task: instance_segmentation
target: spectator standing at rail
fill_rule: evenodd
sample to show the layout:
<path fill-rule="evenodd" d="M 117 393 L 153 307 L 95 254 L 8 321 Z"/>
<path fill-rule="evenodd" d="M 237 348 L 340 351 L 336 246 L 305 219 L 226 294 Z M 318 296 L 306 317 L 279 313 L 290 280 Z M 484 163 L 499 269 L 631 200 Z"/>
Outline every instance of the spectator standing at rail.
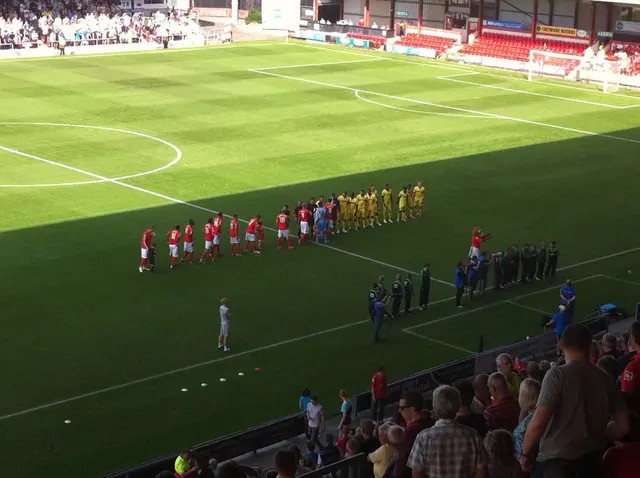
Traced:
<path fill-rule="evenodd" d="M 499 372 L 495 372 L 489 377 L 488 384 L 489 390 L 494 400 L 492 404 L 485 408 L 484 413 L 485 420 L 489 430 L 504 429 L 511 432 L 517 427 L 520 413 L 518 402 L 512 393 L 508 391 L 507 381 L 504 375 Z"/>
<path fill-rule="evenodd" d="M 496 359 L 496 364 L 498 371 L 504 375 L 508 386 L 508 390 L 514 397 L 518 396 L 519 389 L 521 382 L 520 376 L 514 370 L 514 362 L 512 357 L 507 353 L 500 353 Z"/>
<path fill-rule="evenodd" d="M 421 311 L 422 311 L 428 308 L 429 299 L 431 283 L 431 279 L 430 264 L 426 263 L 420 274 L 420 290 L 419 307 Z"/>
<path fill-rule="evenodd" d="M 485 437 L 487 433 L 487 426 L 483 415 L 478 413 L 473 413 L 471 409 L 471 405 L 474 399 L 474 389 L 471 380 L 465 379 L 461 379 L 453 382 L 453 387 L 458 390 L 460 397 L 460 407 L 456 416 L 458 423 L 468 426 L 476 430 L 481 438 Z"/>
<path fill-rule="evenodd" d="M 413 478 L 428 477 L 453 477 L 458 478 L 484 477 L 486 472 L 486 453 L 478 433 L 471 428 L 460 424 L 454 419 L 460 407 L 460 399 L 457 390 L 451 386 L 441 385 L 433 393 L 433 412 L 439 417 L 434 426 L 422 431 L 417 437 L 413 446 L 407 465 L 412 471 Z"/>
<path fill-rule="evenodd" d="M 384 416 L 384 409 L 386 404 L 386 400 L 388 392 L 388 384 L 387 380 L 386 369 L 384 366 L 380 366 L 377 371 L 372 377 L 371 383 L 372 399 L 372 419 L 377 423 L 381 422 Z"/>
<path fill-rule="evenodd" d="M 419 391 L 410 391 L 403 394 L 399 403 L 399 411 L 406 424 L 402 440 L 396 447 L 396 458 L 393 465 L 393 469 L 392 478 L 412 478 L 412 472 L 407 463 L 417 436 L 424 430 L 434 425 L 422 412 L 423 408 L 423 398 Z"/>
<path fill-rule="evenodd" d="M 640 352 L 640 325 L 640 321 L 634 321 L 631 327 L 629 339 L 629 345 L 630 353 L 635 352 L 630 361 L 626 366 L 621 377 L 621 387 L 627 402 L 634 413 L 640 414 Z"/>
<path fill-rule="evenodd" d="M 599 469 L 601 460 L 608 443 L 627 434 L 629 430 L 629 417 L 624 401 L 611 376 L 591 363 L 590 354 L 592 335 L 588 328 L 581 324 L 572 324 L 565 329 L 562 340 L 567 364 L 551 368 L 543 380 L 537 407 L 526 431 L 520 461 L 523 470 L 532 472 L 532 478 L 543 477 L 561 464 L 565 474 L 578 478 L 589 478 L 594 476 L 594 471 Z"/>
<path fill-rule="evenodd" d="M 325 427 L 325 420 L 323 407 L 319 404 L 316 396 L 311 396 L 311 402 L 307 407 L 307 416 L 310 438 L 310 440 L 314 442 L 319 446 L 322 446 L 318 438 Z"/>
<path fill-rule="evenodd" d="M 304 388 L 299 399 L 299 409 L 304 416 L 306 417 L 308 405 L 311 403 L 311 393 L 308 388 Z M 308 440 L 310 436 L 308 424 L 308 420 L 305 419 L 305 435 Z"/>
<path fill-rule="evenodd" d="M 344 390 L 340 390 L 339 396 L 342 401 L 340 411 L 340 421 L 338 427 L 339 430 L 344 426 L 349 426 L 352 422 L 353 404 L 350 398 L 348 393 Z"/>

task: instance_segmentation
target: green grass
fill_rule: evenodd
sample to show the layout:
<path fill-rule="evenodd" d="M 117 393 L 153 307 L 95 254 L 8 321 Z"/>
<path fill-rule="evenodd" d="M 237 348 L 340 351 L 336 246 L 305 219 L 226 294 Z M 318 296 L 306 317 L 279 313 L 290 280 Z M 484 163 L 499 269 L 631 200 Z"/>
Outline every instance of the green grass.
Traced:
<path fill-rule="evenodd" d="M 553 280 L 496 293 L 477 301 L 478 310 L 458 316 L 452 301 L 444 301 L 385 330 L 386 344 L 373 347 L 366 315 L 366 291 L 380 273 L 391 279 L 399 269 L 416 271 L 428 260 L 437 279 L 452 282 L 456 263 L 467 253 L 471 226 L 478 224 L 494 234 L 492 249 L 512 243 L 557 239 L 561 251 L 560 266 L 568 266 L 636 248 L 639 213 L 635 198 L 640 130 L 640 110 L 614 108 L 640 104 L 637 94 L 605 95 L 590 87 L 579 90 L 560 88 L 553 82 L 525 83 L 516 75 L 478 69 L 483 74 L 457 78 L 477 84 L 454 83 L 437 77 L 462 73 L 457 65 L 373 53 L 371 57 L 395 60 L 343 63 L 367 58 L 339 48 L 311 49 L 301 45 L 260 44 L 179 52 L 5 62 L 0 80 L 0 105 L 4 123 L 67 123 L 123 129 L 158 137 L 182 149 L 182 161 L 163 171 L 122 181 L 135 189 L 111 182 L 61 187 L 0 187 L 0 249 L 3 253 L 1 276 L 3 392 L 0 397 L 0 439 L 6 475 L 41 476 L 51 471 L 71 477 L 99 476 L 294 411 L 299 391 L 309 385 L 331 412 L 339 410 L 338 389 L 364 390 L 375 367 L 386 363 L 392 379 L 466 355 L 460 348 L 475 350 L 482 334 L 487 346 L 497 346 L 539 332 L 539 314 L 519 305 L 553 312 L 558 300 L 556 288 L 568 274 L 578 282 L 578 314 L 585 315 L 600 301 L 613 301 L 632 310 L 640 291 L 633 282 L 640 265 L 640 254 L 629 253 L 567 269 Z M 391 183 L 394 188 L 420 180 L 427 186 L 427 207 L 423 219 L 337 237 L 328 248 L 311 246 L 278 253 L 270 231 L 262 257 L 225 257 L 213 266 L 187 266 L 168 272 L 163 233 L 193 217 L 199 230 L 213 209 L 247 218 L 259 211 L 271 227 L 280 206 L 324 194 Z M 70 166 L 73 170 L 0 150 L 2 185 L 99 181 L 78 170 L 113 179 L 160 168 L 176 158 L 172 148 L 147 138 L 112 131 L 58 126 L 0 124 L 0 146 Z M 151 223 L 158 227 L 159 273 L 153 277 L 137 273 L 140 234 Z M 223 360 L 216 348 L 219 297 L 229 296 L 235 316 L 231 356 Z M 336 62 L 340 64 L 264 70 L 295 79 L 264 75 L 248 69 Z M 453 289 L 440 283 L 433 285 L 432 301 L 450 298 Z M 402 332 L 402 328 L 425 323 L 414 331 L 453 347 Z M 123 387 L 112 388 L 158 374 L 166 375 Z M 357 99 L 354 90 L 364 90 L 361 97 L 395 109 Z M 145 190 L 191 203 L 177 203 Z M 202 365 L 171 374 L 164 373 L 196 364 Z M 91 456 L 90 468 L 77 457 Z"/>

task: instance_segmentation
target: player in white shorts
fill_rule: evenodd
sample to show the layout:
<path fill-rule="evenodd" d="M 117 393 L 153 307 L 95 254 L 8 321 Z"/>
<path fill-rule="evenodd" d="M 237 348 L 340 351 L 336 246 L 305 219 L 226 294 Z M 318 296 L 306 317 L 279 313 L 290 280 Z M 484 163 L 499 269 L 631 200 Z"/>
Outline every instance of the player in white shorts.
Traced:
<path fill-rule="evenodd" d="M 227 298 L 222 298 L 221 300 L 220 313 L 221 325 L 219 337 L 218 349 L 223 350 L 226 354 L 232 350 L 228 346 L 228 338 L 230 334 L 231 318 L 231 312 L 228 306 L 229 302 Z"/>
<path fill-rule="evenodd" d="M 309 235 L 309 223 L 306 221 L 302 221 L 304 222 L 300 222 L 300 233 L 303 235 Z M 281 237 L 289 237 L 287 236 L 278 236 Z M 286 230 L 287 232 L 288 234 L 288 230 Z M 280 234 L 280 229 L 279 232 Z"/>

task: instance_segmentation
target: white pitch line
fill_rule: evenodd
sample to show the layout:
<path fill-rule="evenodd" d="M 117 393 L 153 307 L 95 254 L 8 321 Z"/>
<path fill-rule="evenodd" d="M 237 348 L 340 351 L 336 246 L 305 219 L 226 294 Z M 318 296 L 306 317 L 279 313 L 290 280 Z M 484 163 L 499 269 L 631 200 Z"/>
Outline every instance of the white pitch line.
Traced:
<path fill-rule="evenodd" d="M 297 45 L 293 43 L 279 42 L 275 40 L 265 40 L 265 43 L 238 44 L 224 45 L 213 45 L 202 47 L 188 47 L 167 49 L 112 53 L 78 54 L 78 55 L 71 53 L 67 55 L 63 56 L 58 55 L 43 57 L 15 58 L 5 59 L 0 59 L 0 64 L 19 62 L 46 61 L 69 61 L 75 58 L 108 58 L 120 56 L 128 56 L 150 54 L 165 54 L 185 52 L 223 50 L 221 49 L 238 48 L 266 47 L 286 45 Z"/>
<path fill-rule="evenodd" d="M 482 74 L 479 72 L 467 72 L 469 73 L 464 73 L 449 75 L 439 76 L 435 78 L 437 79 L 446 79 L 460 77 L 470 76 Z"/>
<path fill-rule="evenodd" d="M 617 140 L 636 144 L 640 144 L 640 140 L 636 140 L 602 133 L 598 133 L 579 129 L 518 118 L 480 111 L 423 101 L 409 98 L 366 90 L 314 80 L 296 77 L 270 72 L 253 69 L 249 69 L 249 71 L 259 74 L 312 84 L 319 86 L 334 88 L 354 92 L 358 91 L 362 93 L 428 106 L 438 107 L 443 109 L 479 115 L 504 120 L 510 120 L 519 123 L 545 127 L 587 136 L 594 136 Z"/>
<path fill-rule="evenodd" d="M 97 174 L 78 168 L 37 156 L 22 152 L 21 151 L 6 147 L 0 145 L 0 150 L 29 158 L 52 165 L 90 176 L 101 180 L 104 182 L 112 183 L 163 199 L 172 202 L 192 207 L 214 214 L 219 213 L 217 211 L 169 196 L 126 183 Z M 414 273 L 414 272 L 404 268 L 396 266 L 332 246 L 320 243 L 311 243 L 322 247 L 342 253 L 346 255 L 388 267 L 394 269 Z M 432 280 L 448 285 L 454 285 L 452 284 L 432 277 Z M 268 227 L 264 228 L 274 232 L 275 229 Z M 248 223 L 248 221 L 240 218 L 241 222 Z M 227 218 L 232 216 L 225 215 Z"/>
<path fill-rule="evenodd" d="M 105 131 L 116 132 L 146 138 L 163 144 L 174 150 L 176 157 L 170 162 L 164 166 L 147 171 L 119 177 L 113 178 L 116 181 L 144 176 L 160 172 L 176 164 L 182 159 L 183 153 L 176 145 L 160 138 L 143 133 L 119 128 L 85 125 L 61 123 L 27 122 L 0 122 L 0 126 L 6 125 L 11 126 L 38 126 L 63 127 L 69 127 L 100 130 Z M 32 187 L 53 187 L 72 186 L 101 183 L 105 182 L 105 180 L 93 180 L 89 181 L 58 183 L 32 184 L 0 184 L 0 188 L 15 187 L 21 188 Z"/>
<path fill-rule="evenodd" d="M 422 114 L 427 115 L 431 115 L 453 117 L 458 117 L 478 119 L 493 119 L 486 116 L 476 115 L 469 115 L 463 114 L 449 113 L 431 112 L 398 107 L 378 102 L 361 96 L 359 90 L 356 90 L 355 95 L 357 98 L 365 102 L 378 106 L 400 111 L 407 112 Z"/>
<path fill-rule="evenodd" d="M 563 271 L 577 267 L 590 264 L 604 260 L 613 258 L 628 254 L 633 253 L 640 251 L 640 247 L 634 248 L 622 251 L 604 256 L 581 262 L 567 266 L 562 267 L 557 269 L 557 271 Z"/>
<path fill-rule="evenodd" d="M 455 79 L 452 77 L 459 76 L 469 76 L 469 74 L 464 74 L 460 75 L 454 75 L 437 77 L 435 78 L 456 83 L 469 85 L 492 89 L 509 92 L 541 97 L 558 100 L 567 101 L 601 107 L 616 109 L 627 109 L 631 106 L 616 106 L 605 103 L 601 103 L 578 99 L 528 91 L 524 90 L 520 90 L 494 85 L 490 85 L 468 81 Z M 635 107 L 639 105 L 634 105 L 630 107 Z"/>
<path fill-rule="evenodd" d="M 325 330 L 286 340 L 249 350 L 201 362 L 138 379 L 75 396 L 49 403 L 0 416 L 0 421 L 61 405 L 83 399 L 132 386 L 168 376 L 239 357 L 271 349 L 326 334 L 331 333 L 371 321 L 367 319 Z"/>
<path fill-rule="evenodd" d="M 339 46 L 324 48 L 320 46 L 316 46 L 297 43 L 288 43 L 300 47 L 310 48 L 344 54 L 375 58 L 383 58 L 389 61 L 405 63 L 423 67 L 445 69 L 455 71 L 466 71 L 470 74 L 475 74 L 494 77 L 509 80 L 524 81 L 531 83 L 528 79 L 520 78 L 512 75 L 519 73 L 516 71 L 511 72 L 512 74 L 503 75 L 481 71 L 475 71 L 479 68 L 487 69 L 495 71 L 495 68 L 478 65 L 474 65 L 469 67 L 461 67 L 445 66 L 434 63 L 441 60 L 433 60 L 424 58 L 420 58 L 421 61 L 412 61 L 369 54 L 361 53 L 345 50 Z M 640 97 L 618 93 L 606 93 L 590 89 L 539 80 L 532 83 L 539 83 L 561 88 L 569 89 L 599 95 L 615 96 L 636 101 L 640 101 Z M 630 105 L 632 106 L 618 107 L 621 109 L 640 107 L 640 105 Z M 460 76 L 466 76 L 465 73 Z"/>
<path fill-rule="evenodd" d="M 546 315 L 553 315 L 553 313 L 533 307 L 528 306 L 523 304 L 521 304 L 512 300 L 510 300 L 506 302 L 511 305 L 515 306 L 535 312 L 540 313 Z"/>
<path fill-rule="evenodd" d="M 403 329 L 404 333 L 417 328 L 428 326 L 472 313 L 484 310 L 497 306 L 506 304 L 513 301 L 517 301 L 522 299 L 528 297 L 553 290 L 557 290 L 562 285 L 556 285 L 543 289 L 542 289 L 501 301 L 496 302 L 479 307 L 468 309 L 455 314 L 443 317 L 430 321 L 419 324 Z M 597 274 L 572 281 L 574 284 L 594 279 L 600 277 L 604 277 L 600 274 Z"/>
<path fill-rule="evenodd" d="M 254 70 L 265 71 L 283 69 L 288 69 L 309 67 L 328 66 L 332 65 L 353 64 L 371 62 L 380 61 L 384 61 L 386 58 L 368 58 L 370 59 L 355 60 L 332 62 L 317 63 L 307 64 L 300 64 L 268 67 L 256 68 Z"/>
<path fill-rule="evenodd" d="M 465 348 L 446 342 L 435 339 L 431 337 L 425 336 L 416 332 L 410 330 L 404 329 L 406 333 L 416 336 L 422 339 L 430 341 L 438 344 L 444 346 L 451 348 L 470 354 L 475 354 L 475 352 Z"/>
<path fill-rule="evenodd" d="M 626 284 L 635 286 L 640 287 L 640 283 L 632 281 L 627 280 L 613 276 L 606 275 L 602 275 L 602 277 L 615 281 Z"/>

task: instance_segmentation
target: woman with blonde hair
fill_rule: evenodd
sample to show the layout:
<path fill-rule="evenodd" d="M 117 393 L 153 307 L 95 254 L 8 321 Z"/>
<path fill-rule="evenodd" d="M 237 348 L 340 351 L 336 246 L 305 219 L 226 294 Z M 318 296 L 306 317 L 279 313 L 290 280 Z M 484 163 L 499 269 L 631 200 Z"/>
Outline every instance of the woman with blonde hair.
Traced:
<path fill-rule="evenodd" d="M 514 451 L 516 457 L 520 457 L 525 435 L 528 425 L 532 418 L 536 407 L 541 387 L 539 382 L 528 377 L 521 383 L 518 402 L 521 410 L 518 425 L 514 431 Z"/>

